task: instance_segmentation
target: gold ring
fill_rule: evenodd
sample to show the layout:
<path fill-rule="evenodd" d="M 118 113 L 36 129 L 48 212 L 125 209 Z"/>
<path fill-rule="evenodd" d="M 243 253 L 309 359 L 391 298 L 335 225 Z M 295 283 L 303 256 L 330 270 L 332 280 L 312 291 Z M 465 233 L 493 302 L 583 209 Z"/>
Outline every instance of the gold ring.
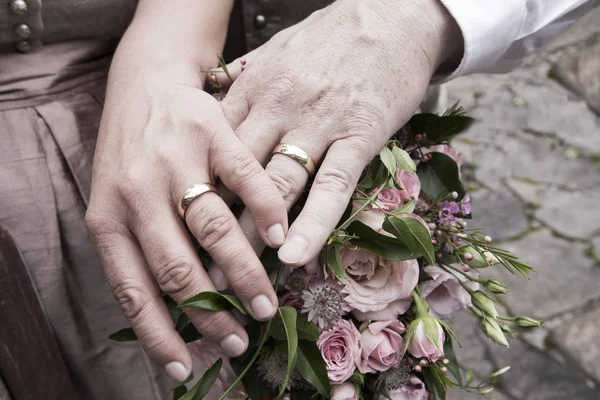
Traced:
<path fill-rule="evenodd" d="M 192 202 L 199 197 L 205 193 L 210 192 L 216 192 L 215 186 L 209 182 L 207 182 L 200 184 L 196 184 L 187 189 L 182 196 L 179 201 L 178 205 L 177 210 L 181 218 L 185 220 L 185 214 L 187 209 Z"/>
<path fill-rule="evenodd" d="M 272 154 L 282 154 L 287 156 L 291 158 L 301 164 L 307 171 L 311 175 L 315 172 L 315 164 L 311 157 L 304 151 L 298 147 L 293 145 L 281 143 L 275 147 Z"/>

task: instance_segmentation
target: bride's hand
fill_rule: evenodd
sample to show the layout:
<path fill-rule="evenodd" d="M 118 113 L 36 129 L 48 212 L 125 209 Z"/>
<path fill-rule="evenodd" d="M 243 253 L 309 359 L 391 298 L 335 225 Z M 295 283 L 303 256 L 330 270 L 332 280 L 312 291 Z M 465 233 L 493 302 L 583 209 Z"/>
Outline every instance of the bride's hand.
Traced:
<path fill-rule="evenodd" d="M 240 139 L 266 168 L 267 172 L 280 191 L 289 210 L 304 189 L 310 175 L 299 163 L 281 154 L 271 154 L 278 143 L 292 144 L 303 150 L 320 166 L 303 210 L 290 228 L 285 243 L 279 250 L 280 261 L 292 266 L 304 265 L 316 256 L 345 210 L 363 169 L 380 150 L 393 133 L 403 126 L 418 107 L 433 74 L 441 63 L 460 50 L 462 41 L 458 26 L 438 0 L 339 0 L 300 23 L 279 33 L 263 46 L 244 56 L 245 70 L 240 74 L 242 63 L 238 59 L 229 65 L 235 80 L 221 106 Z M 263 245 L 250 218 L 251 211 L 246 211 L 239 221 L 256 251 L 260 251 Z"/>
<path fill-rule="evenodd" d="M 278 301 L 266 273 L 230 209 L 216 193 L 208 192 L 195 199 L 188 207 L 183 221 L 178 214 L 177 205 L 182 194 L 192 185 L 219 180 L 242 199 L 252 213 L 261 236 L 270 246 L 277 247 L 284 242 L 287 220 L 283 199 L 261 166 L 236 136 L 225 118 L 218 102 L 203 90 L 201 69 L 216 64 L 217 44 L 201 42 L 206 60 L 189 58 L 192 52 L 184 47 L 185 55 L 172 53 L 178 43 L 172 44 L 164 36 L 173 24 L 158 29 L 152 16 L 160 11 L 160 1 L 155 10 L 142 7 L 120 45 L 111 67 L 106 102 L 99 133 L 93 170 L 92 193 L 86 220 L 93 241 L 102 259 L 107 277 L 115 295 L 143 347 L 153 360 L 165 366 L 171 377 L 181 381 L 191 372 L 191 357 L 182 339 L 176 331 L 161 296 L 165 293 L 180 302 L 200 292 L 215 290 L 188 235 L 187 228 L 221 268 L 251 316 L 262 321 L 275 315 Z M 217 343 L 228 356 L 240 356 L 245 350 L 249 341 L 244 329 L 230 313 L 185 309 L 186 314 L 204 337 Z M 162 41 L 165 48 L 155 54 L 166 62 L 156 62 L 153 46 Z M 209 4 L 205 4 L 201 14 L 211 17 Z M 180 8 L 168 9 L 166 15 L 176 15 Z M 137 19 L 150 15 L 142 23 Z"/>

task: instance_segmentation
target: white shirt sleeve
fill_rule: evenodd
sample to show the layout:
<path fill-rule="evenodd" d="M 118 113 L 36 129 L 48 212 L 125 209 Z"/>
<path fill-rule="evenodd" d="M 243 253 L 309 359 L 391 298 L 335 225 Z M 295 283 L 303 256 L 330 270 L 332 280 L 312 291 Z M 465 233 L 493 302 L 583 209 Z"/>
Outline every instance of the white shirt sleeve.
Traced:
<path fill-rule="evenodd" d="M 600 0 L 440 0 L 455 19 L 462 32 L 464 43 L 464 53 L 460 64 L 456 70 L 445 76 L 435 75 L 432 81 L 436 83 L 441 83 L 463 75 L 479 72 L 499 73 L 508 71 L 518 66 L 525 56 L 540 48 L 556 37 L 585 14 L 600 5 Z"/>

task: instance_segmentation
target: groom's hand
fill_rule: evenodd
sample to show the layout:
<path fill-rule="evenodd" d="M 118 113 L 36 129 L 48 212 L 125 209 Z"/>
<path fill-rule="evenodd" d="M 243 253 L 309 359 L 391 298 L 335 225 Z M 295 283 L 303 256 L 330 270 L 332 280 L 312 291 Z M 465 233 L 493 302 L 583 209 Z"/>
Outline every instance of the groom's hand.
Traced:
<path fill-rule="evenodd" d="M 438 0 L 339 0 L 300 23 L 275 35 L 269 42 L 245 56 L 245 70 L 240 74 L 242 64 L 239 59 L 228 66 L 236 78 L 222 104 L 225 114 L 240 139 L 266 168 L 268 174 L 277 186 L 289 209 L 302 193 L 309 177 L 307 170 L 294 160 L 281 154 L 271 154 L 278 143 L 292 144 L 303 150 L 320 166 L 303 210 L 290 228 L 285 243 L 279 250 L 280 261 L 292 266 L 302 266 L 317 255 L 344 212 L 362 171 L 392 135 L 408 121 L 418 107 L 433 74 L 441 63 L 460 52 L 462 42 L 459 27 Z M 261 251 L 263 244 L 247 210 L 239 220 L 256 251 Z"/>

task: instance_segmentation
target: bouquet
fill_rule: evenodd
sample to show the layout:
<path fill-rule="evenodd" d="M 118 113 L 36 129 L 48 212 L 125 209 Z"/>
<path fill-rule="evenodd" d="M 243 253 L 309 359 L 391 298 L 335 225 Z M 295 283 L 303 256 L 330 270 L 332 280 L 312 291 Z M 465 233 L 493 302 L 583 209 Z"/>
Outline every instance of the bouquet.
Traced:
<path fill-rule="evenodd" d="M 190 345 L 193 354 L 209 368 L 194 385 L 180 384 L 172 389 L 174 400 L 201 400 L 215 384 L 224 390 L 220 398 L 261 400 L 270 399 L 401 400 L 445 399 L 447 389 L 454 386 L 485 396 L 493 390 L 493 379 L 510 368 L 503 368 L 484 380 L 476 381 L 472 372 L 461 373 L 453 348 L 460 340 L 445 321 L 458 311 L 469 310 L 478 321 L 483 332 L 497 344 L 508 347 L 507 335 L 515 335 L 514 326 L 527 327 L 540 326 L 541 322 L 527 317 L 501 317 L 495 306 L 509 289 L 498 280 L 485 278 L 486 267 L 498 266 L 526 278 L 533 269 L 506 251 L 493 245 L 492 238 L 467 225 L 471 215 L 470 199 L 461 181 L 462 157 L 447 144 L 453 137 L 466 129 L 473 121 L 455 104 L 443 115 L 421 113 L 414 115 L 407 125 L 397 132 L 365 170 L 343 217 L 323 248 L 322 257 L 303 268 L 291 269 L 279 263 L 275 249 L 266 249 L 261 256 L 264 267 L 272 277 L 280 305 L 277 316 L 268 322 L 247 321 L 245 326 L 250 339 L 248 351 L 240 357 L 229 359 L 219 353 L 216 346 L 204 341 L 181 309 L 187 307 L 216 311 L 232 310 L 242 318 L 248 314 L 234 293 L 202 292 L 178 305 L 165 296 L 177 331 Z M 136 340 L 132 329 L 124 329 L 110 336 L 114 341 Z M 305 197 L 299 200 L 289 216 L 291 220 L 302 208 Z"/>

